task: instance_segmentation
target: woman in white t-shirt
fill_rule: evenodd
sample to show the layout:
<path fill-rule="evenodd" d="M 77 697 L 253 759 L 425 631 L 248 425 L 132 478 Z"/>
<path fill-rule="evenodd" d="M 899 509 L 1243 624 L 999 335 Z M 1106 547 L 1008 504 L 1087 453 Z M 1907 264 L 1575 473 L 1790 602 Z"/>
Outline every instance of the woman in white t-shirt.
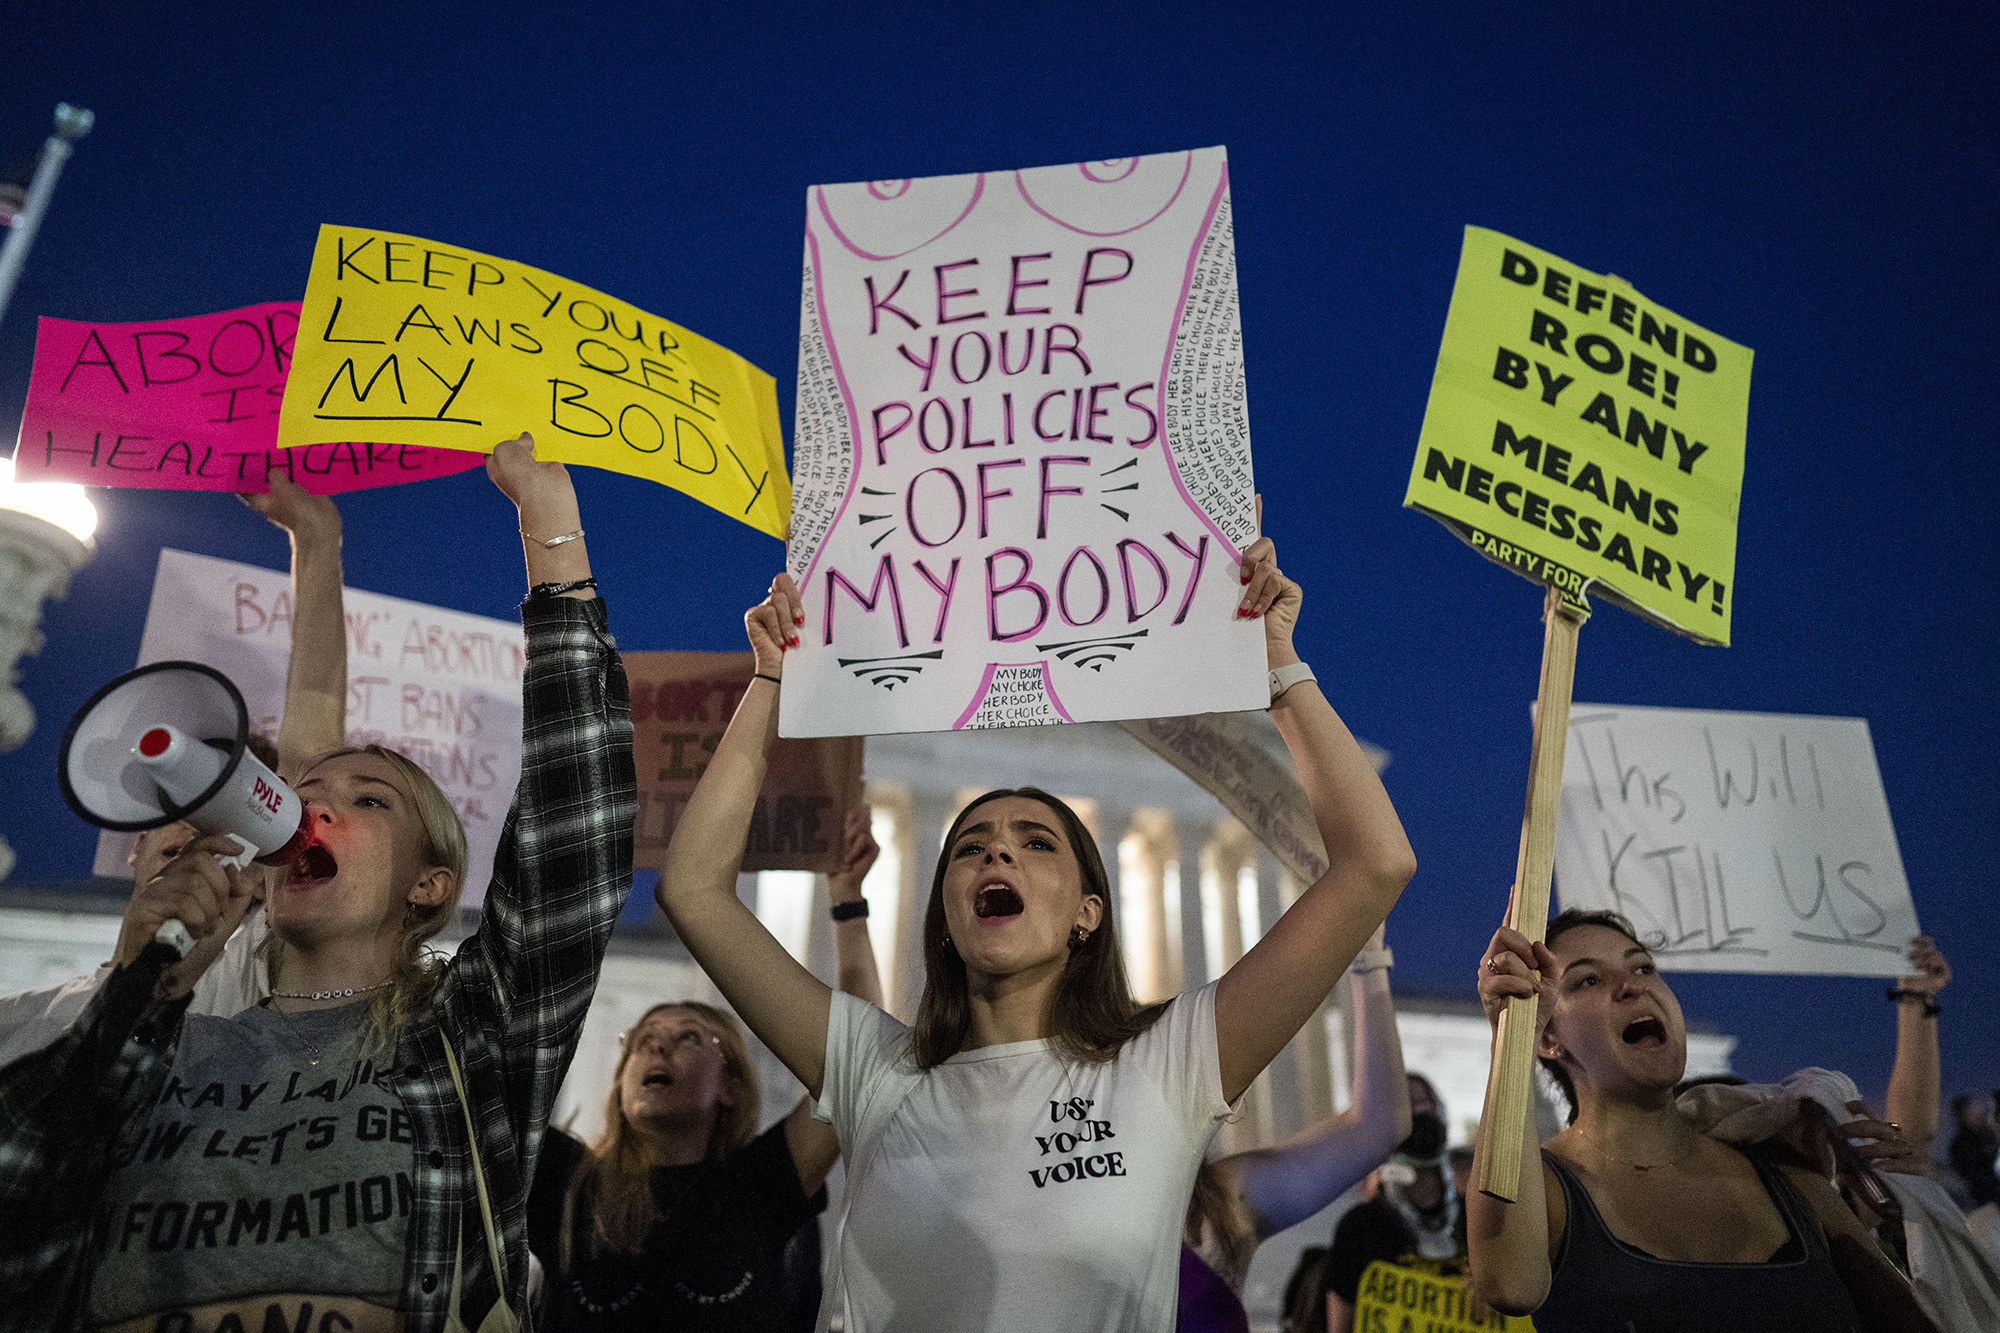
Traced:
<path fill-rule="evenodd" d="M 751 1027 L 803 1082 L 838 1133 L 848 1165 L 845 1211 L 820 1327 L 837 1316 L 848 1333 L 901 1329 L 1170 1330 L 1174 1324 L 1182 1220 L 1203 1153 L 1232 1103 L 1306 1021 L 1386 914 L 1414 870 L 1414 857 L 1376 773 L 1291 648 L 1301 591 L 1278 571 L 1271 541 L 1262 538 L 1244 553 L 1240 615 L 1264 619 L 1274 708 L 1332 864 L 1224 979 L 1162 1005 L 1139 1007 L 1126 982 L 1106 874 L 1093 838 L 1066 804 L 1034 788 L 989 792 L 962 810 L 946 836 L 924 921 L 927 983 L 914 1028 L 813 978 L 764 928 L 734 893 L 734 879 L 776 727 L 784 654 L 805 622 L 797 589 L 785 574 L 745 617 L 757 673 L 674 833 L 657 894 L 681 938 Z"/>

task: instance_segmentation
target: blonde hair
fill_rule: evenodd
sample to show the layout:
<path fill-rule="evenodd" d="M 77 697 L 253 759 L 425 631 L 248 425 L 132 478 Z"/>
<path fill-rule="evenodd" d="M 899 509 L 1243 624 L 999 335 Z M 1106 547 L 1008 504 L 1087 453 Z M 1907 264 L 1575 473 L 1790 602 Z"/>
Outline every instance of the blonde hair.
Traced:
<path fill-rule="evenodd" d="M 729 1012 L 696 1000 L 659 1003 L 647 1011 L 621 1039 L 621 1050 L 605 1105 L 604 1127 L 571 1178 L 565 1194 L 560 1237 L 560 1265 L 571 1268 L 575 1213 L 588 1192 L 592 1215 L 588 1243 L 589 1257 L 641 1253 L 647 1233 L 663 1217 L 652 1194 L 649 1169 L 641 1136 L 624 1113 L 621 1093 L 623 1072 L 637 1045 L 632 1038 L 655 1013 L 682 1009 L 695 1015 L 719 1040 L 725 1075 L 735 1093 L 733 1104 L 718 1106 L 705 1155 L 706 1161 L 721 1161 L 753 1139 L 761 1108 L 761 1080 L 749 1053 L 741 1026 Z"/>
<path fill-rule="evenodd" d="M 353 755 L 368 755 L 390 763 L 406 780 L 421 832 L 418 863 L 425 868 L 441 867 L 451 875 L 451 887 L 439 902 L 428 906 L 406 902 L 402 925 L 390 964 L 389 988 L 375 993 L 369 1003 L 368 1042 L 390 1048 L 428 1004 L 441 977 L 441 967 L 426 946 L 456 916 L 464 889 L 469 857 L 464 828 L 454 808 L 430 775 L 408 757 L 378 744 L 332 750 L 313 759 L 301 770 L 301 780 L 326 761 Z M 267 936 L 266 957 L 274 987 L 283 956 L 283 942 L 275 929 Z"/>
<path fill-rule="evenodd" d="M 1200 1255 L 1204 1240 L 1212 1236 L 1223 1263 L 1219 1275 L 1238 1293 L 1245 1283 L 1258 1243 L 1256 1223 L 1243 1196 L 1221 1172 L 1219 1161 L 1204 1161 L 1198 1170 L 1184 1223 L 1184 1242 Z"/>

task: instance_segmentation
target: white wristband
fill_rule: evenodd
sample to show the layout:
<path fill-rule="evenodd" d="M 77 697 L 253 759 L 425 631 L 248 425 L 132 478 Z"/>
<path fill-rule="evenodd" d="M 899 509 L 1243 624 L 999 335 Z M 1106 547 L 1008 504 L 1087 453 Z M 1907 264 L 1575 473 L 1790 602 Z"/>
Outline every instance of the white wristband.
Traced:
<path fill-rule="evenodd" d="M 1365 948 L 1358 953 L 1347 971 L 1356 975 L 1360 975 L 1371 972 L 1388 970 L 1393 967 L 1393 951 L 1386 946 L 1378 950 Z"/>
<path fill-rule="evenodd" d="M 1270 698 L 1274 704 L 1287 690 L 1300 683 L 1309 680 L 1316 681 L 1316 675 L 1308 664 L 1303 661 L 1272 669 L 1269 673 Z"/>

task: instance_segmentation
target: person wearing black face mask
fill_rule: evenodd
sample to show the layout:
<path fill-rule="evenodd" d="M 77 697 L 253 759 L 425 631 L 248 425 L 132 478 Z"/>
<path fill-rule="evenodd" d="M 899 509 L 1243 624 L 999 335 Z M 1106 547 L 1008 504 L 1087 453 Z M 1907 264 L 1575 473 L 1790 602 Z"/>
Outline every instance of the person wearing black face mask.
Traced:
<path fill-rule="evenodd" d="M 1378 1260 L 1426 1272 L 1455 1276 L 1464 1273 L 1467 1251 L 1463 1213 L 1447 1162 L 1447 1128 L 1436 1092 L 1422 1075 L 1408 1076 L 1412 1131 L 1371 1177 L 1372 1196 L 1341 1216 L 1324 1266 L 1328 1333 L 1348 1333 L 1353 1327 L 1357 1294 L 1367 1268 Z"/>

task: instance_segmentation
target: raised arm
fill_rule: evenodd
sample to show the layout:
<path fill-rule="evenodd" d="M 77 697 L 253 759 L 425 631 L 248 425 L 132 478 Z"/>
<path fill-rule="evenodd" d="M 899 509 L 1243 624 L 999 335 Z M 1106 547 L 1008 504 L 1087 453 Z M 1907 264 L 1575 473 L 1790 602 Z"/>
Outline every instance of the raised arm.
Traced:
<path fill-rule="evenodd" d="M 664 859 L 655 897 L 682 941 L 739 1015 L 817 1099 L 822 1089 L 832 990 L 791 956 L 735 894 L 735 881 L 777 725 L 779 686 L 787 648 L 797 643 L 796 627 L 803 622 L 800 598 L 790 576 L 780 573 L 767 599 L 745 614 L 756 673 L 677 824 Z"/>
<path fill-rule="evenodd" d="M 1352 993 L 1355 1057 L 1350 1109 L 1325 1119 L 1279 1146 L 1231 1155 L 1218 1164 L 1228 1186 L 1237 1190 L 1246 1204 L 1260 1242 L 1325 1208 L 1382 1162 L 1411 1131 L 1411 1107 L 1389 983 L 1387 955 L 1380 929 L 1354 965 Z"/>
<path fill-rule="evenodd" d="M 489 476 L 517 507 L 531 592 L 521 605 L 526 658 L 522 679 L 522 772 L 498 844 L 479 926 L 450 963 L 435 1004 L 446 1032 L 490 1035 L 496 1043 L 510 1111 L 524 1117 L 514 1128 L 525 1158 L 531 1157 L 593 996 L 602 957 L 630 887 L 636 795 L 629 702 L 624 672 L 603 603 L 589 587 L 559 588 L 590 577 L 575 492 L 562 464 L 536 461 L 531 436 L 500 443 L 487 460 Z"/>
<path fill-rule="evenodd" d="M 1907 1142 L 1920 1153 L 1927 1154 L 1936 1131 L 1941 1098 L 1941 1083 L 1938 1014 L 1927 1012 L 1951 978 L 1951 967 L 1930 936 L 1917 936 L 1912 942 L 1909 956 L 1917 974 L 1898 979 L 1896 1054 L 1887 1092 L 1887 1119 L 1900 1125 Z"/>
<path fill-rule="evenodd" d="M 1552 1280 L 1552 1257 L 1565 1223 L 1561 1192 L 1542 1159 L 1533 1114 L 1524 1119 L 1519 1197 L 1512 1204 L 1474 1189 L 1465 1202 L 1470 1275 L 1479 1296 L 1495 1309 L 1509 1315 L 1530 1313 L 1546 1299 Z M 1539 998 L 1536 1034 L 1543 1030 L 1551 1007 L 1554 958 L 1543 943 L 1531 943 L 1518 931 L 1504 927 L 1497 931 L 1481 962 L 1478 985 L 1482 1005 L 1497 1037 L 1497 1022 L 1510 997 Z M 1483 1133 L 1475 1143 L 1474 1179 L 1479 1176 L 1479 1161 L 1489 1149 Z"/>
<path fill-rule="evenodd" d="M 280 775 L 296 782 L 306 762 L 345 743 L 345 709 L 347 694 L 346 637 L 343 613 L 342 526 L 339 510 L 328 496 L 313 496 L 287 478 L 273 474 L 268 493 L 241 495 L 245 503 L 288 533 L 292 548 L 293 624 L 284 703 L 277 743 Z"/>
<path fill-rule="evenodd" d="M 1215 1001 L 1223 1094 L 1233 1102 L 1305 1023 L 1394 904 L 1415 869 L 1414 854 L 1374 768 L 1313 680 L 1287 688 L 1271 709 L 1312 807 L 1329 860 L 1328 868 L 1218 984 Z M 1299 586 L 1279 573 L 1271 540 L 1262 537 L 1245 552 L 1243 568 L 1246 586 L 1239 613 L 1263 617 L 1269 666 L 1274 670 L 1300 661 L 1291 641 L 1303 598 Z"/>
<path fill-rule="evenodd" d="M 872 944 L 868 916 L 865 911 L 835 920 L 833 927 L 836 962 L 836 982 L 838 990 L 854 995 L 880 1008 L 885 1006 L 877 959 Z M 842 869 L 828 876 L 830 905 L 837 909 L 844 905 L 865 904 L 861 886 L 881 851 L 872 834 L 870 809 L 864 802 L 849 811 L 844 832 Z"/>
<path fill-rule="evenodd" d="M 866 913 L 834 922 L 837 988 L 879 1007 L 884 1001 Z M 803 1101 L 786 1117 L 786 1137 L 804 1191 L 809 1197 L 818 1191 L 839 1155 L 839 1143 L 833 1127 L 813 1116 L 810 1101 Z M 849 811 L 844 833 L 842 869 L 829 875 L 829 898 L 833 905 L 862 902 L 861 885 L 881 850 L 872 835 L 869 807 L 864 803 Z"/>

